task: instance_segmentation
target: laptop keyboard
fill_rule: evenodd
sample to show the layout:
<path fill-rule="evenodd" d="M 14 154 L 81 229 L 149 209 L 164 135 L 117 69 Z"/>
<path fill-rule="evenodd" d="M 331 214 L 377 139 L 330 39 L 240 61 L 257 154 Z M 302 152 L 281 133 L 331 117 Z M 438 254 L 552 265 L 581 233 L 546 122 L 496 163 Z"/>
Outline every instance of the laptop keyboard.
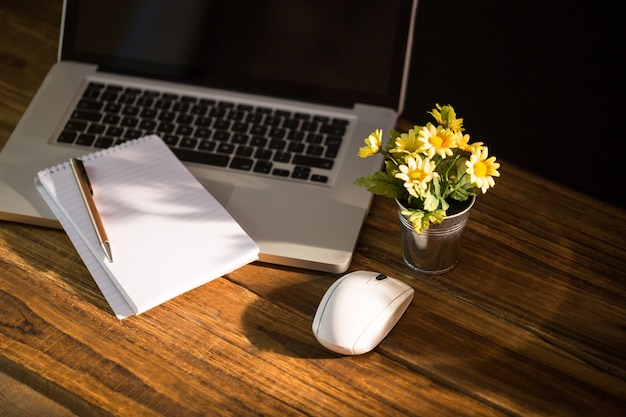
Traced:
<path fill-rule="evenodd" d="M 180 160 L 189 162 L 266 175 L 320 183 L 328 183 L 345 133 L 349 124 L 349 120 L 307 113 L 284 110 L 192 96 L 158 92 L 103 83 L 90 82 L 56 142 L 94 148 L 105 148 L 149 134 L 158 134 Z"/>

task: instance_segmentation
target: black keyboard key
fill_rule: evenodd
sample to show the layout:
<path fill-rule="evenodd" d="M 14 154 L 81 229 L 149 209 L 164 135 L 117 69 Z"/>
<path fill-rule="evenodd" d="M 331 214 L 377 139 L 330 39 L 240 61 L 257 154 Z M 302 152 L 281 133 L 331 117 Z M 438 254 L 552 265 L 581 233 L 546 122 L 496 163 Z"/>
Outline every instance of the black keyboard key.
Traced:
<path fill-rule="evenodd" d="M 311 176 L 310 180 L 314 182 L 323 183 L 327 183 L 329 179 L 328 176 L 327 176 L 315 174 Z"/>
<path fill-rule="evenodd" d="M 115 92 L 106 90 L 100 95 L 101 100 L 108 102 L 115 102 L 118 98 L 118 94 Z"/>
<path fill-rule="evenodd" d="M 217 141 L 224 142 L 230 141 L 229 140 L 231 136 L 230 132 L 225 131 L 221 130 L 217 130 L 219 131 L 215 131 L 212 138 Z"/>
<path fill-rule="evenodd" d="M 150 108 L 145 108 L 140 112 L 140 116 L 144 118 L 152 119 L 156 118 L 158 111 Z"/>
<path fill-rule="evenodd" d="M 186 125 L 179 125 L 176 130 L 176 134 L 188 136 L 192 136 L 191 135 L 193 131 L 193 127 Z"/>
<path fill-rule="evenodd" d="M 325 169 L 331 170 L 334 164 L 334 161 L 330 159 L 316 157 L 304 155 L 294 155 L 292 163 L 295 165 L 309 166 L 309 167 Z"/>
<path fill-rule="evenodd" d="M 135 127 L 138 125 L 139 121 L 138 119 L 131 117 L 124 117 L 119 124 L 125 127 Z"/>
<path fill-rule="evenodd" d="M 194 105 L 191 109 L 191 113 L 195 115 L 202 116 L 206 115 L 207 111 L 208 111 L 208 107 L 204 105 Z"/>
<path fill-rule="evenodd" d="M 155 108 L 166 111 L 165 110 L 169 111 L 172 105 L 172 102 L 168 100 L 160 99 L 161 100 L 157 100 L 154 106 Z"/>
<path fill-rule="evenodd" d="M 106 134 L 109 136 L 115 137 L 119 137 L 123 135 L 124 129 L 119 127 L 113 126 L 112 126 L 108 128 Z"/>
<path fill-rule="evenodd" d="M 230 164 L 230 168 L 247 171 L 249 171 L 252 169 L 254 162 L 252 159 L 241 157 L 234 157 L 231 162 Z"/>
<path fill-rule="evenodd" d="M 128 93 L 124 93 L 120 95 L 118 99 L 118 102 L 124 104 L 134 104 L 136 99 L 136 96 L 133 94 Z"/>
<path fill-rule="evenodd" d="M 178 143 L 179 141 L 179 137 L 172 135 L 167 134 L 162 136 L 163 141 L 169 146 L 171 147 L 175 147 Z"/>
<path fill-rule="evenodd" d="M 212 127 L 216 129 L 226 130 L 230 129 L 231 125 L 231 122 L 224 120 L 216 119 L 214 122 Z"/>
<path fill-rule="evenodd" d="M 147 120 L 143 119 L 145 120 L 141 120 L 138 127 L 143 130 L 154 131 L 156 131 L 155 130 L 157 126 L 157 122 L 156 122 L 152 120 Z"/>
<path fill-rule="evenodd" d="M 295 167 L 293 172 L 292 174 L 292 178 L 304 180 L 306 180 L 310 177 L 311 169 L 308 167 Z"/>
<path fill-rule="evenodd" d="M 140 108 L 133 106 L 127 106 L 122 109 L 121 114 L 127 116 L 138 116 L 140 112 Z"/>
<path fill-rule="evenodd" d="M 263 115 L 259 113 L 249 113 L 244 120 L 250 123 L 260 123 L 263 117 Z"/>
<path fill-rule="evenodd" d="M 76 138 L 75 144 L 83 146 L 90 146 L 95 142 L 96 136 L 92 134 L 80 134 L 77 139 Z"/>
<path fill-rule="evenodd" d="M 288 177 L 290 173 L 289 171 L 284 169 L 279 169 L 277 168 L 272 171 L 272 175 L 283 177 Z"/>
<path fill-rule="evenodd" d="M 253 135 L 263 135 L 267 132 L 268 128 L 265 126 L 257 125 L 253 125 L 250 129 L 249 133 Z"/>
<path fill-rule="evenodd" d="M 69 131 L 63 130 L 60 134 L 57 140 L 58 142 L 65 143 L 74 143 L 74 142 L 78 135 L 78 133 L 73 131 Z"/>
<path fill-rule="evenodd" d="M 228 166 L 230 160 L 229 156 L 221 154 L 214 154 L 210 153 L 198 152 L 190 150 L 178 148 L 171 149 L 179 159 L 183 161 L 191 162 L 215 166 L 226 167 Z"/>
<path fill-rule="evenodd" d="M 281 123 L 281 118 L 279 117 L 269 116 L 263 121 L 264 125 L 269 126 L 279 126 Z"/>
<path fill-rule="evenodd" d="M 209 152 L 214 151 L 216 147 L 216 143 L 215 142 L 207 141 L 201 141 L 199 145 L 198 149 Z"/>
<path fill-rule="evenodd" d="M 159 114 L 158 119 L 161 121 L 166 122 L 170 122 L 174 121 L 176 117 L 176 113 L 167 111 L 163 111 Z"/>
<path fill-rule="evenodd" d="M 241 133 L 245 133 L 247 132 L 249 127 L 248 123 L 242 122 L 235 122 L 232 127 L 232 131 L 235 132 Z"/>
<path fill-rule="evenodd" d="M 324 123 L 328 123 L 330 120 L 331 119 L 327 116 L 314 115 L 313 120 L 318 121 Z"/>
<path fill-rule="evenodd" d="M 87 127 L 87 123 L 73 120 L 69 120 L 65 125 L 65 129 L 70 130 L 80 131 L 84 131 Z"/>
<path fill-rule="evenodd" d="M 234 133 L 231 139 L 231 143 L 233 143 L 243 145 L 247 144 L 249 137 L 248 135 L 240 133 Z"/>
<path fill-rule="evenodd" d="M 185 114 L 181 114 L 176 118 L 176 122 L 182 124 L 189 124 L 193 123 L 194 117 L 193 115 Z"/>
<path fill-rule="evenodd" d="M 250 143 L 251 146 L 260 147 L 265 147 L 268 141 L 266 138 L 259 136 L 253 136 Z"/>
<path fill-rule="evenodd" d="M 184 148 L 195 149 L 197 144 L 198 144 L 198 140 L 191 138 L 190 138 L 187 137 L 182 139 L 179 146 Z"/>
<path fill-rule="evenodd" d="M 93 146 L 99 148 L 107 148 L 113 145 L 115 141 L 115 139 L 111 137 L 105 136 L 100 136 L 95 141 Z"/>
<path fill-rule="evenodd" d="M 312 144 L 321 144 L 323 141 L 324 136 L 320 134 L 314 133 L 308 133 L 306 137 L 306 142 Z"/>
<path fill-rule="evenodd" d="M 335 118 L 332 120 L 332 124 L 337 125 L 343 126 L 347 126 L 349 124 L 349 120 L 340 118 Z"/>
<path fill-rule="evenodd" d="M 226 113 L 226 110 L 222 108 L 215 107 L 210 110 L 209 115 L 212 117 L 224 117 Z"/>
<path fill-rule="evenodd" d="M 254 157 L 259 160 L 268 160 L 270 159 L 272 155 L 272 151 L 265 149 L 257 149 L 257 150 L 255 153 Z"/>
<path fill-rule="evenodd" d="M 212 122 L 212 119 L 207 117 L 198 117 L 196 120 L 196 126 L 203 127 L 209 127 Z"/>
<path fill-rule="evenodd" d="M 300 131 L 290 131 L 288 135 L 287 134 L 287 139 L 291 141 L 300 141 L 304 140 L 305 134 L 304 136 L 304 132 Z"/>
<path fill-rule="evenodd" d="M 234 152 L 235 148 L 235 146 L 231 144 L 227 143 L 220 143 L 217 147 L 217 152 L 227 154 L 231 154 Z"/>
<path fill-rule="evenodd" d="M 159 124 L 157 130 L 158 133 L 173 133 L 174 130 L 176 126 L 174 124 L 167 122 L 163 122 Z"/>
<path fill-rule="evenodd" d="M 300 153 L 304 151 L 305 147 L 306 146 L 302 143 L 298 142 L 290 142 L 287 148 L 287 151 L 296 153 Z"/>
<path fill-rule="evenodd" d="M 102 90 L 101 89 L 93 88 L 89 88 L 84 91 L 84 92 L 82 96 L 83 98 L 94 99 L 98 99 L 100 95 Z"/>
<path fill-rule="evenodd" d="M 144 108 L 152 106 L 154 102 L 154 98 L 150 97 L 142 96 L 138 98 L 136 102 L 137 105 Z"/>
<path fill-rule="evenodd" d="M 263 160 L 257 160 L 254 166 L 253 171 L 259 173 L 269 174 L 271 172 L 272 166 L 273 166 L 271 162 Z"/>
<path fill-rule="evenodd" d="M 281 128 L 273 127 L 275 128 L 271 128 L 268 135 L 272 138 L 277 139 L 284 139 L 286 136 L 286 130 Z"/>
<path fill-rule="evenodd" d="M 288 129 L 297 129 L 300 123 L 300 121 L 296 119 L 285 119 L 282 124 L 282 127 Z"/>
<path fill-rule="evenodd" d="M 104 107 L 103 111 L 107 113 L 118 113 L 121 111 L 122 107 L 120 104 L 114 103 L 107 103 Z"/>
<path fill-rule="evenodd" d="M 287 152 L 276 152 L 274 155 L 273 161 L 283 163 L 288 163 L 291 159 L 291 153 Z"/>
<path fill-rule="evenodd" d="M 75 110 L 72 114 L 71 118 L 74 119 L 85 121 L 99 122 L 101 118 L 101 117 L 100 113 L 95 112 L 91 111 L 81 110 Z"/>
<path fill-rule="evenodd" d="M 306 121 L 302 123 L 301 129 L 309 132 L 313 132 L 317 131 L 318 127 L 319 127 L 319 123 L 314 121 Z"/>
<path fill-rule="evenodd" d="M 87 130 L 88 133 L 90 133 L 98 135 L 104 133 L 106 126 L 98 124 L 91 124 Z"/>
<path fill-rule="evenodd" d="M 212 130 L 202 127 L 198 127 L 195 132 L 194 136 L 201 139 L 206 139 L 210 138 L 212 131 Z"/>
<path fill-rule="evenodd" d="M 227 116 L 228 119 L 233 120 L 239 121 L 244 119 L 245 113 L 241 111 L 240 111 L 233 110 L 229 112 Z"/>
<path fill-rule="evenodd" d="M 78 102 L 76 107 L 77 109 L 98 111 L 102 109 L 103 107 L 103 103 L 91 100 L 83 99 Z"/>
<path fill-rule="evenodd" d="M 286 148 L 287 144 L 287 142 L 283 140 L 282 140 L 275 139 L 271 140 L 269 144 L 269 148 L 275 150 L 282 150 Z"/>
<path fill-rule="evenodd" d="M 129 129 L 124 133 L 123 138 L 128 140 L 135 139 L 139 138 L 139 137 L 143 136 L 143 132 L 138 130 L 130 129 Z"/>
<path fill-rule="evenodd" d="M 176 102 L 173 107 L 173 110 L 179 112 L 187 112 L 191 107 L 192 106 L 188 103 L 182 102 Z"/>
<path fill-rule="evenodd" d="M 321 156 L 324 152 L 324 147 L 317 145 L 309 145 L 306 150 L 306 154 L 312 156 Z"/>
<path fill-rule="evenodd" d="M 254 152 L 254 148 L 246 146 L 238 146 L 236 152 L 234 153 L 238 156 L 246 157 L 248 158 L 253 156 Z"/>
<path fill-rule="evenodd" d="M 344 125 L 332 124 L 330 125 L 324 125 L 320 128 L 320 132 L 323 133 L 331 135 L 339 136 L 343 136 L 344 135 L 346 131 L 346 127 Z"/>
<path fill-rule="evenodd" d="M 116 115 L 110 114 L 106 114 L 102 120 L 102 124 L 103 123 L 111 125 L 116 125 L 120 123 L 121 117 Z"/>

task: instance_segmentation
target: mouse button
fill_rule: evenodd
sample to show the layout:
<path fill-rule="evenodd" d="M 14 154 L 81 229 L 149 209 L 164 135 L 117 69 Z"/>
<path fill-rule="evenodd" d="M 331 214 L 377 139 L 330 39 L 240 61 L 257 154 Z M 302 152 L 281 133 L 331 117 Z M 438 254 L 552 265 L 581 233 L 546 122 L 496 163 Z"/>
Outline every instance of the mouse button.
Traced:
<path fill-rule="evenodd" d="M 323 341 L 327 344 L 351 349 L 357 339 L 364 329 L 368 326 L 373 317 L 367 317 L 362 314 L 355 314 L 355 308 L 351 309 L 349 304 L 331 304 L 327 305 L 320 321 L 316 334 L 318 340 Z"/>
<path fill-rule="evenodd" d="M 396 297 L 385 309 L 381 311 L 359 337 L 354 346 L 355 352 L 365 353 L 375 348 L 390 332 L 400 319 L 407 309 L 414 297 L 414 292 L 413 288 L 409 288 Z"/>

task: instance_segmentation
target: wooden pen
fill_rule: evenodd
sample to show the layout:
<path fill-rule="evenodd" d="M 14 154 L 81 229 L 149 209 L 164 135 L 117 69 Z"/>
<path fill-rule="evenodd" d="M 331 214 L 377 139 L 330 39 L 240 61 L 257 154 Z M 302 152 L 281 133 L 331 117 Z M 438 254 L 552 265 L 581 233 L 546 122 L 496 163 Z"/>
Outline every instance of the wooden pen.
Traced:
<path fill-rule="evenodd" d="M 95 231 L 99 242 L 107 258 L 111 262 L 113 262 L 112 254 L 109 240 L 96 207 L 93 197 L 93 190 L 83 163 L 80 159 L 75 158 L 71 158 L 70 162 L 74 176 L 78 185 L 82 197 L 89 214 L 90 219 Z"/>

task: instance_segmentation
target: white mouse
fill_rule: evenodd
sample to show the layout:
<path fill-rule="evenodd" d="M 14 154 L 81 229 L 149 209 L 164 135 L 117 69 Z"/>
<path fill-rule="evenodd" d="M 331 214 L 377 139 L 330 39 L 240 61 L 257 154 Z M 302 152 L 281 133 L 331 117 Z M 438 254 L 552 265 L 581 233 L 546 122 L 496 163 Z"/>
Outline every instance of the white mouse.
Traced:
<path fill-rule="evenodd" d="M 356 271 L 344 275 L 332 284 L 324 295 L 316 312 L 312 326 L 313 332 L 318 341 L 327 348 L 338 353 L 349 355 L 356 355 L 368 352 L 376 347 L 392 329 L 406 310 L 413 298 L 414 292 L 413 288 L 399 280 L 376 272 L 366 271 Z"/>

